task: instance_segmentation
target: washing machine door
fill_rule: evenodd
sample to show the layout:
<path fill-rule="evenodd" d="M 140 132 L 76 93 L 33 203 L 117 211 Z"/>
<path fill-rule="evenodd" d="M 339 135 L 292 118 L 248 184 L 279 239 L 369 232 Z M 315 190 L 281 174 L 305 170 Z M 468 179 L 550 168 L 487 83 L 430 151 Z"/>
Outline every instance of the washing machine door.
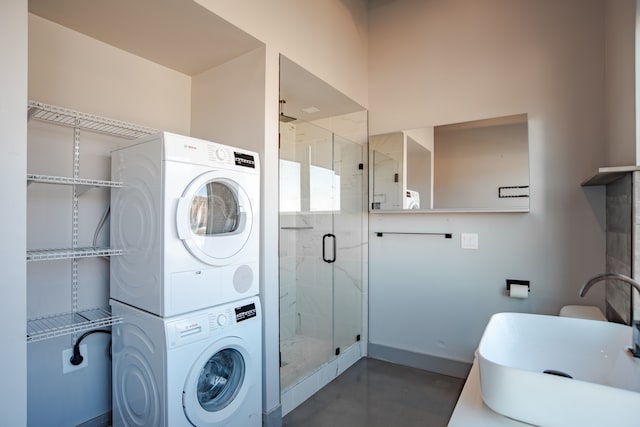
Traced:
<path fill-rule="evenodd" d="M 225 176 L 219 171 L 211 171 L 200 175 L 190 183 L 178 201 L 176 218 L 178 235 L 191 254 L 203 262 L 212 265 L 227 265 L 234 261 L 234 256 L 239 254 L 249 238 L 253 227 L 253 212 L 249 197 L 246 192 L 239 183 Z"/>
<path fill-rule="evenodd" d="M 236 337 L 227 337 L 215 344 L 211 350 L 204 352 L 194 364 L 185 383 L 183 394 L 183 404 L 185 415 L 194 426 L 209 425 L 219 425 L 238 417 L 243 417 L 243 407 L 250 396 L 250 389 L 255 386 L 252 382 L 256 380 L 252 374 L 255 362 L 250 358 L 240 339 Z"/>

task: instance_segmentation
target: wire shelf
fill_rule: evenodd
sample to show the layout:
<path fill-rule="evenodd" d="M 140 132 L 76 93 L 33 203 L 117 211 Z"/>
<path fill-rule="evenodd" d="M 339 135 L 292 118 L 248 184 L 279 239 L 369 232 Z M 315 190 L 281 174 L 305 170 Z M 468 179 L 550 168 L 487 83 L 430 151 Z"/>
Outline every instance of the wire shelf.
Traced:
<path fill-rule="evenodd" d="M 129 139 L 135 139 L 158 132 L 157 130 L 95 115 L 33 101 L 29 101 L 28 106 L 28 118 L 42 121 L 59 125 L 111 135 Z"/>
<path fill-rule="evenodd" d="M 27 181 L 36 183 L 70 185 L 76 185 L 94 187 L 105 187 L 118 188 L 123 187 L 123 183 L 111 181 L 90 179 L 55 176 L 32 174 L 27 174 Z"/>
<path fill-rule="evenodd" d="M 122 255 L 123 251 L 121 249 L 117 249 L 94 247 L 81 247 L 79 248 L 40 249 L 30 250 L 27 251 L 27 261 L 45 261 L 50 260 L 73 259 Z"/>
<path fill-rule="evenodd" d="M 113 316 L 108 311 L 98 308 L 69 313 L 60 314 L 32 319 L 27 320 L 27 342 L 34 342 L 61 336 L 78 333 L 90 330 L 113 325 L 122 322 L 122 318 L 118 316 Z"/>
<path fill-rule="evenodd" d="M 123 250 L 99 247 L 77 247 L 78 217 L 78 196 L 91 188 L 100 187 L 122 187 L 124 183 L 102 180 L 79 178 L 79 151 L 81 131 L 88 131 L 126 139 L 135 139 L 156 133 L 157 130 L 95 115 L 33 101 L 28 101 L 27 118 L 55 125 L 74 128 L 74 150 L 73 177 L 64 177 L 44 175 L 27 174 L 27 184 L 37 183 L 70 185 L 74 186 L 73 197 L 73 239 L 71 248 L 28 250 L 26 256 L 27 261 L 39 261 L 72 259 L 72 301 L 70 313 L 51 315 L 27 320 L 27 342 L 39 341 L 65 335 L 75 334 L 90 330 L 113 325 L 122 322 L 121 317 L 113 316 L 108 311 L 98 308 L 86 310 L 77 310 L 77 259 L 84 258 L 122 255 Z"/>

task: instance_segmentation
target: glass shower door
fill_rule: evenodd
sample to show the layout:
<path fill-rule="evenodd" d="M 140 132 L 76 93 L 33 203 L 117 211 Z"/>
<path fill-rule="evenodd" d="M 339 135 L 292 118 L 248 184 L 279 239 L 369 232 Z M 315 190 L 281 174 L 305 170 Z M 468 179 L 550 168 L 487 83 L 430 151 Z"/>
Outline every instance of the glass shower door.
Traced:
<path fill-rule="evenodd" d="M 323 257 L 331 256 L 324 247 L 332 232 L 333 181 L 332 160 L 332 135 L 330 131 L 308 123 L 281 123 L 280 166 L 280 312 L 281 389 L 285 389 L 307 376 L 333 357 L 333 305 L 332 266 Z"/>
<path fill-rule="evenodd" d="M 283 391 L 310 374 L 359 339 L 362 322 L 362 244 L 363 194 L 362 145 L 350 142 L 310 123 L 298 122 L 294 123 L 281 123 L 280 166 L 280 314 L 281 386 Z"/>
<path fill-rule="evenodd" d="M 333 211 L 333 232 L 336 237 L 336 249 L 335 260 L 333 264 L 334 354 L 338 354 L 359 340 L 362 329 L 362 273 L 363 213 L 366 209 L 363 203 L 364 194 L 362 160 L 363 153 L 362 146 L 334 134 L 333 154 L 333 166 L 339 185 L 335 186 L 339 189 L 339 208 Z"/>

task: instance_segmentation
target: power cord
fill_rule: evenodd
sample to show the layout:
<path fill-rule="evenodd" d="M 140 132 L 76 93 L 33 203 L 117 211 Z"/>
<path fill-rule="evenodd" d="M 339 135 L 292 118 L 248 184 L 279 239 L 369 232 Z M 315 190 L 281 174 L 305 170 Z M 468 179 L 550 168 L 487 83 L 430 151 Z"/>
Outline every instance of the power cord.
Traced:
<path fill-rule="evenodd" d="M 70 363 L 75 366 L 80 365 L 83 361 L 83 357 L 80 352 L 80 345 L 82 340 L 88 336 L 95 333 L 103 333 L 111 335 L 111 330 L 97 329 L 95 330 L 91 330 L 81 335 L 77 340 L 73 348 L 73 354 L 70 359 Z"/>

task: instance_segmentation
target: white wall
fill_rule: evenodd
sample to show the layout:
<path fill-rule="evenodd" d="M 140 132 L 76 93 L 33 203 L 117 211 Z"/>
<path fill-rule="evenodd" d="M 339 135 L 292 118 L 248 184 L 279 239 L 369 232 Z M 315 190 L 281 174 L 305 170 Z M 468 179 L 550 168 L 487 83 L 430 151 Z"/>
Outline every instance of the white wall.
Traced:
<path fill-rule="evenodd" d="M 265 49 L 259 48 L 193 77 L 191 93 L 191 136 L 260 152 L 264 152 L 264 133 Z"/>
<path fill-rule="evenodd" d="M 367 69 L 367 46 L 368 42 L 366 4 L 365 0 L 334 0 L 315 2 L 301 2 L 297 0 L 245 0 L 241 2 L 222 2 L 214 0 L 195 0 L 205 7 L 268 45 L 363 106 L 368 105 Z"/>
<path fill-rule="evenodd" d="M 602 290 L 581 301 L 577 290 L 586 279 L 604 269 L 604 189 L 579 187 L 581 183 L 605 158 L 604 88 L 604 6 L 601 0 L 547 0 L 516 2 L 509 0 L 407 0 L 385 3 L 370 13 L 370 132 L 374 134 L 441 123 L 448 123 L 527 112 L 529 116 L 531 195 L 529 214 L 373 214 L 370 220 L 370 230 L 452 232 L 453 240 L 432 236 L 398 236 L 370 237 L 370 343 L 469 363 L 490 314 L 504 310 L 555 314 L 564 303 L 591 303 L 604 307 Z M 531 294 L 528 300 L 509 299 L 504 294 L 506 278 L 531 280 Z M 460 249 L 461 232 L 479 233 L 479 250 Z"/>
<path fill-rule="evenodd" d="M 203 6 L 265 43 L 265 123 L 264 150 L 262 154 L 263 178 L 262 207 L 264 215 L 262 223 L 262 265 L 261 292 L 265 318 L 264 329 L 264 357 L 263 408 L 267 414 L 278 411 L 280 398 L 279 378 L 278 277 L 278 129 L 279 54 L 284 54 L 288 58 L 365 107 L 368 105 L 367 66 L 367 47 L 368 39 L 365 0 L 335 0 L 316 2 L 301 2 L 294 0 L 275 0 L 267 2 L 260 0 L 249 0 L 241 2 L 222 2 L 211 0 L 196 0 Z"/>
<path fill-rule="evenodd" d="M 191 112 L 191 77 L 158 65 L 36 16 L 29 14 L 29 59 L 28 90 L 30 99 L 165 130 L 189 135 Z M 27 380 L 29 423 L 35 425 L 51 423 L 62 425 L 75 425 L 111 411 L 111 362 L 108 356 L 108 338 L 104 333 L 87 338 L 89 366 L 80 371 L 63 375 L 61 352 L 72 345 L 72 337 L 67 336 L 29 344 Z M 71 195 L 69 187 L 33 185 L 28 188 L 27 248 L 71 246 Z M 29 263 L 27 271 L 27 314 L 29 318 L 71 311 L 71 272 L 70 261 Z M 35 122 L 29 123 L 28 172 L 59 176 L 73 176 L 73 130 Z M 110 151 L 124 140 L 80 132 L 80 177 L 106 180 L 110 179 Z M 107 307 L 109 264 L 98 258 L 79 262 L 79 308 Z M 91 246 L 95 228 L 109 201 L 109 190 L 99 189 L 85 193 L 79 200 L 79 245 Z M 100 235 L 102 246 L 108 244 L 108 226 Z"/>
<path fill-rule="evenodd" d="M 0 293 L 2 297 L 0 305 L 0 320 L 5 327 L 2 334 L 3 346 L 0 374 L 2 378 L 0 389 L 0 424 L 10 426 L 26 426 L 26 293 L 25 288 L 26 276 L 26 124 L 27 80 L 27 2 L 20 0 L 5 0 L 0 7 L 0 88 L 0 170 L 0 176 L 3 182 L 2 205 L 11 208 L 2 210 L 0 217 L 0 233 L 3 237 L 0 244 Z"/>
<path fill-rule="evenodd" d="M 29 15 L 29 98 L 35 100 L 150 127 L 188 135 L 190 130 L 191 77 L 187 76 L 96 40 L 34 15 Z"/>
<path fill-rule="evenodd" d="M 278 339 L 278 260 L 277 255 L 278 227 L 278 154 L 277 145 L 278 123 L 278 107 L 279 53 L 283 54 L 365 107 L 368 103 L 367 66 L 367 39 L 366 2 L 362 0 L 335 0 L 309 3 L 292 0 L 221 2 L 202 0 L 202 4 L 213 12 L 245 31 L 255 36 L 266 44 L 264 64 L 265 69 L 264 110 L 264 151 L 261 155 L 264 181 L 262 187 L 263 212 L 262 223 L 263 237 L 262 260 L 263 266 L 262 285 L 265 319 L 265 384 L 264 407 L 267 412 L 279 406 Z M 148 121 L 157 93 L 149 89 L 139 97 L 139 90 L 148 86 L 144 83 L 121 92 L 117 87 L 96 95 L 98 100 L 105 95 L 109 101 L 103 111 L 100 103 L 83 104 L 82 100 L 92 98 L 97 88 L 84 85 L 79 88 L 68 87 L 72 94 L 67 97 L 67 92 L 48 97 L 49 85 L 44 85 L 29 96 L 40 97 L 44 102 L 59 103 L 69 107 L 136 122 L 148 126 L 159 127 L 181 133 L 188 133 L 190 123 L 189 110 L 191 101 L 180 93 L 169 92 L 167 97 L 176 97 L 180 115 L 169 126 L 169 118 L 161 110 L 157 120 Z M 129 109 L 126 103 L 114 102 L 124 92 L 127 101 L 135 104 Z M 150 99 L 150 106 L 137 104 L 142 99 Z M 120 109 L 125 109 L 127 118 L 120 116 Z M 172 80 L 172 72 L 163 78 Z M 108 88 L 112 80 L 106 75 Z M 100 62 L 100 58 L 87 53 Z M 74 51 L 63 53 L 74 55 Z M 91 64 L 77 64 L 83 67 Z M 150 84 L 158 83 L 155 79 Z"/>
<path fill-rule="evenodd" d="M 638 158 L 640 151 L 636 146 L 636 112 L 635 89 L 635 36 L 636 0 L 605 0 L 605 86 L 607 129 L 607 134 L 606 138 L 608 147 L 607 158 L 603 160 L 602 166 L 619 166 L 640 164 Z"/>

